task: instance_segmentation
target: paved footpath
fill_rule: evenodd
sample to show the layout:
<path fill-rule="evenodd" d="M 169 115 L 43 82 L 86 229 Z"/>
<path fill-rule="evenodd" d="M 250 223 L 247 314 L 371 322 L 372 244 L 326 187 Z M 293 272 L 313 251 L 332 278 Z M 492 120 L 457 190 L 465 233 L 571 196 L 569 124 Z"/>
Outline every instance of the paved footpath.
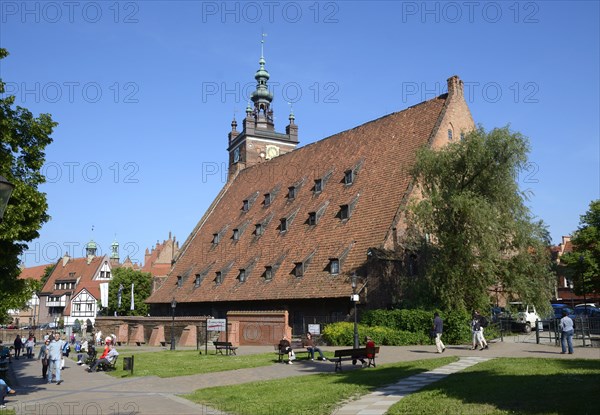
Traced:
<path fill-rule="evenodd" d="M 18 393 L 7 398 L 7 406 L 20 414 L 174 414 L 181 415 L 192 414 L 213 415 L 220 414 L 216 410 L 195 404 L 176 395 L 190 393 L 198 389 L 320 373 L 329 373 L 335 377 L 334 364 L 330 362 L 299 360 L 295 365 L 273 364 L 269 366 L 232 371 L 167 378 L 159 378 L 154 376 L 114 378 L 103 373 L 89 373 L 67 358 L 67 367 L 61 374 L 64 381 L 61 385 L 47 384 L 41 377 L 41 363 L 36 360 L 21 359 L 10 364 L 12 378 L 16 380 L 15 389 Z M 460 358 L 460 362 L 402 380 L 396 384 L 375 392 L 336 410 L 335 415 L 361 414 L 383 414 L 392 401 L 440 378 L 484 359 L 499 357 L 531 357 L 573 359 L 577 358 L 600 359 L 600 349 L 577 347 L 574 355 L 560 355 L 560 349 L 552 345 L 538 345 L 521 337 L 491 344 L 489 350 L 472 351 L 466 346 L 447 346 L 444 356 L 456 356 Z M 377 361 L 378 365 L 402 361 L 436 358 L 441 356 L 435 352 L 435 346 L 407 346 L 403 347 L 381 346 Z M 241 346 L 237 354 L 272 353 L 272 346 L 257 347 L 251 346 Z M 132 353 L 122 352 L 119 363 Z M 344 364 L 344 371 L 353 369 L 351 364 Z M 336 350 L 325 346 L 323 350 Z M 149 350 L 140 347 L 140 352 Z"/>

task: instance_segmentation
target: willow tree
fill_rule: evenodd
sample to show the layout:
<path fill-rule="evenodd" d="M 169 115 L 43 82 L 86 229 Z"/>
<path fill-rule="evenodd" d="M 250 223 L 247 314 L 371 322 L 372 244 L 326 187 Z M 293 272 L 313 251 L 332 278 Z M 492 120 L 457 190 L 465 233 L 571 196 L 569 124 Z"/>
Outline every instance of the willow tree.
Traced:
<path fill-rule="evenodd" d="M 517 181 L 518 173 L 527 167 L 528 141 L 519 133 L 511 132 L 508 127 L 494 129 L 488 133 L 480 126 L 462 140 L 438 150 L 423 148 L 419 152 L 411 173 L 423 197 L 411 205 L 411 217 L 427 244 L 427 258 L 424 275 L 431 302 L 445 309 L 467 310 L 488 308 L 495 295 L 494 287 L 500 287 L 507 297 L 534 304 L 544 311 L 551 297 L 554 278 L 551 272 L 548 234 L 542 222 L 536 222 L 525 204 L 527 195 L 520 190 Z"/>
<path fill-rule="evenodd" d="M 20 309 L 31 296 L 36 287 L 26 280 L 20 279 L 19 257 L 28 247 L 26 243 L 38 237 L 41 226 L 48 221 L 46 195 L 38 190 L 38 186 L 46 181 L 41 171 L 45 158 L 44 148 L 53 141 L 50 136 L 56 124 L 47 113 L 35 118 L 29 110 L 18 106 L 14 107 L 14 96 L 2 96 L 5 91 L 5 85 L 0 78 L 0 142 L 0 174 L 15 186 L 0 226 L 0 309 L 0 319 L 6 319 L 8 309 Z M 0 48 L 0 60 L 9 55 L 5 49 Z"/>

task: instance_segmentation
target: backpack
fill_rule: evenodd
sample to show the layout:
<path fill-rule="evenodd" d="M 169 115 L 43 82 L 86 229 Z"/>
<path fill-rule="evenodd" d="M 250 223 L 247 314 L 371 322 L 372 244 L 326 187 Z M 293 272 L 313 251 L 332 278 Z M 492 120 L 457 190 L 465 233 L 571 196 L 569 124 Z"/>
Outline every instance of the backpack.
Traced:
<path fill-rule="evenodd" d="M 488 327 L 488 323 L 489 324 L 487 319 L 483 316 L 481 316 L 480 321 L 480 326 L 484 328 Z"/>

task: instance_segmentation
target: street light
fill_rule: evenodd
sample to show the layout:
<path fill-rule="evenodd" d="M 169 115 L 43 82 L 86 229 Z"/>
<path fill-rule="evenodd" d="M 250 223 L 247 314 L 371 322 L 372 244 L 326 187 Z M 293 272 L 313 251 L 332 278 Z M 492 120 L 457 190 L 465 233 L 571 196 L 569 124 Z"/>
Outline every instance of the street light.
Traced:
<path fill-rule="evenodd" d="M 583 292 L 584 306 L 584 315 L 587 315 L 587 309 L 586 290 L 586 286 L 584 273 L 583 264 L 584 260 L 584 256 L 580 254 L 579 259 L 579 268 L 581 279 L 581 288 Z"/>
<path fill-rule="evenodd" d="M 170 350 L 175 350 L 175 342 L 174 327 L 174 323 L 175 311 L 177 304 L 177 302 L 173 296 L 172 302 L 171 300 L 172 316 L 172 320 L 171 339 L 171 343 Z"/>
<path fill-rule="evenodd" d="M 0 175 L 0 221 L 2 220 L 5 210 L 14 188 L 14 185 L 8 182 L 6 178 Z"/>
<path fill-rule="evenodd" d="M 351 275 L 352 293 L 351 300 L 354 304 L 354 337 L 353 348 L 358 350 L 359 346 L 358 324 L 357 317 L 357 303 L 359 300 L 359 296 L 356 291 L 358 277 L 355 272 Z"/>

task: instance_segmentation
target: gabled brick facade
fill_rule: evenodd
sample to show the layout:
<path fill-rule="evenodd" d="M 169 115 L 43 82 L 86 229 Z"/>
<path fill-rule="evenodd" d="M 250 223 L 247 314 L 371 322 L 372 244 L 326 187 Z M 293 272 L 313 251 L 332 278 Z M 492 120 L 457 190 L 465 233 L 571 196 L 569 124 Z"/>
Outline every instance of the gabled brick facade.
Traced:
<path fill-rule="evenodd" d="M 397 300 L 399 294 L 388 280 L 394 277 L 393 261 L 379 260 L 383 256 L 374 254 L 396 250 L 405 230 L 404 208 L 411 197 L 417 196 L 408 173 L 418 149 L 423 146 L 438 148 L 472 130 L 474 123 L 463 95 L 463 84 L 457 76 L 448 80 L 448 93 L 401 111 L 386 116 L 235 172 L 184 243 L 164 284 L 148 299 L 154 315 L 167 315 L 171 312 L 169 304 L 174 297 L 177 301 L 177 315 L 224 315 L 229 310 L 289 310 L 293 322 L 312 316 L 345 317 L 351 310 L 350 296 L 352 292 L 350 276 L 355 272 L 360 276 L 361 303 L 370 307 L 386 306 Z"/>

